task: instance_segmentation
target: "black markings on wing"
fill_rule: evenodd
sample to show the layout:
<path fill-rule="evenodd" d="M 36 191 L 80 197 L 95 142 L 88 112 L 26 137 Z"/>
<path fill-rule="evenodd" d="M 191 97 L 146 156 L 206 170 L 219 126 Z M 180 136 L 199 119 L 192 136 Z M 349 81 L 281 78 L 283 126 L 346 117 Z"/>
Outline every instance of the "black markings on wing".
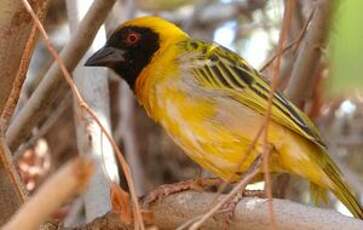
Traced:
<path fill-rule="evenodd" d="M 182 47 L 191 52 L 197 52 L 196 59 L 206 64 L 195 67 L 193 71 L 194 75 L 202 86 L 222 89 L 235 92 L 235 99 L 261 113 L 265 113 L 267 108 L 267 103 L 270 90 L 270 86 L 268 82 L 262 78 L 260 74 L 243 59 L 231 51 L 215 44 L 209 44 L 202 41 L 195 41 L 191 42 L 184 42 Z M 279 92 L 275 92 L 273 96 L 272 119 L 286 127 L 325 148 L 318 131 L 310 120 L 297 108 L 290 102 Z M 239 95 L 257 100 L 250 104 L 240 99 Z"/>

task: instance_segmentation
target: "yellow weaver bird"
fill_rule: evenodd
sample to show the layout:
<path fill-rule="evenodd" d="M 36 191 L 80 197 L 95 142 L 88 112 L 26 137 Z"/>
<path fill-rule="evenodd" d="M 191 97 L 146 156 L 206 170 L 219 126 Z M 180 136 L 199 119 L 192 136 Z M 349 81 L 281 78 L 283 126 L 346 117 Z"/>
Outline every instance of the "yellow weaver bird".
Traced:
<path fill-rule="evenodd" d="M 98 51 L 86 62 L 86 66 L 106 66 L 112 69 L 126 81 L 134 92 L 139 102 L 153 120 L 161 125 L 178 145 L 183 148 L 187 155 L 203 167 L 221 178 L 230 182 L 239 179 L 239 175 L 248 169 L 251 164 L 262 152 L 263 140 L 258 141 L 253 150 L 248 152 L 249 146 L 256 136 L 265 119 L 271 87 L 256 70 L 237 54 L 217 44 L 193 39 L 175 25 L 161 18 L 148 16 L 130 20 L 121 25 L 111 36 L 104 47 Z M 336 196 L 352 213 L 355 217 L 363 219 L 363 211 L 358 201 L 344 180 L 340 171 L 330 157 L 317 129 L 307 116 L 290 102 L 282 93 L 276 92 L 273 96 L 270 122 L 268 132 L 268 140 L 273 149 L 271 155 L 269 164 L 271 172 L 286 172 L 303 177 L 311 182 L 313 194 L 318 198 L 323 196 L 326 190 L 331 190 Z"/>

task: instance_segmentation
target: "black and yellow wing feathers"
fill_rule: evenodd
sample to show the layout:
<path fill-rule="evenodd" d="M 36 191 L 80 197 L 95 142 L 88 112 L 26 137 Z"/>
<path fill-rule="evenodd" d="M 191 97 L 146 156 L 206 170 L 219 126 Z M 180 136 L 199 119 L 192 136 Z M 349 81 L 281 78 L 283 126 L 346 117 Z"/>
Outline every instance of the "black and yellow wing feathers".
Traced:
<path fill-rule="evenodd" d="M 238 55 L 231 51 L 221 46 L 197 40 L 182 42 L 180 45 L 190 53 L 191 61 L 199 64 L 192 65 L 192 72 L 199 84 L 203 87 L 226 90 L 233 99 L 259 113 L 265 114 L 268 107 L 268 99 L 271 88 L 269 84 L 261 75 L 258 71 L 257 71 Z M 315 126 L 306 115 L 302 112 L 283 95 L 279 92 L 275 92 L 273 96 L 271 114 L 272 120 L 278 123 L 324 148 L 325 146 L 321 139 L 319 132 Z"/>

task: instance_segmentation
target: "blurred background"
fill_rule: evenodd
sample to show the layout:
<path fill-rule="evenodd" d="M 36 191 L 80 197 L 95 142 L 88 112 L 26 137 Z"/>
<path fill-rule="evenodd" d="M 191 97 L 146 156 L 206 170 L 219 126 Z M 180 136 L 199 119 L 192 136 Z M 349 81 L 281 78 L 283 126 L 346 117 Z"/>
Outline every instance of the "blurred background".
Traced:
<path fill-rule="evenodd" d="M 329 18 L 329 29 L 322 35 L 327 38 L 326 47 L 315 47 L 322 50 L 322 54 L 314 64 L 313 76 L 305 98 L 297 104 L 309 114 L 321 130 L 324 140 L 328 143 L 331 154 L 343 171 L 352 187 L 361 196 L 363 192 L 363 96 L 362 92 L 363 80 L 363 14 L 363 2 L 359 0 L 347 0 L 343 1 L 332 1 L 334 14 Z M 157 15 L 173 21 L 194 37 L 216 42 L 233 50 L 245 58 L 268 79 L 272 76 L 273 70 L 272 65 L 264 65 L 276 54 L 287 0 L 139 0 L 134 1 L 120 0 L 116 4 L 105 25 L 100 31 L 89 53 L 103 46 L 107 35 L 126 18 L 144 15 Z M 120 78 L 111 73 L 103 72 L 108 78 L 109 101 L 108 124 L 121 149 L 128 160 L 134 176 L 138 194 L 142 195 L 161 184 L 176 182 L 200 176 L 210 176 L 190 160 L 183 153 L 160 128 L 150 120 L 134 99 L 132 93 Z M 67 160 L 80 153 L 77 143 L 77 120 L 71 94 L 65 89 L 48 112 L 48 116 L 33 132 L 32 137 L 19 147 L 16 152 L 17 164 L 28 191 L 33 193 L 46 178 Z M 279 90 L 285 90 L 290 79 L 303 42 L 310 27 L 311 15 L 317 12 L 316 1 L 312 0 L 296 1 L 288 30 L 285 44 L 295 44 L 283 54 L 279 74 Z M 71 12 L 74 6 L 78 8 L 77 16 L 80 20 L 93 1 L 83 0 L 77 1 L 51 0 L 45 24 L 52 41 L 60 51 L 72 35 L 69 23 L 76 18 Z M 17 110 L 18 113 L 37 87 L 53 60 L 40 39 L 35 50 Z M 295 177 L 287 179 L 283 176 L 276 179 L 274 188 L 277 196 L 294 200 L 300 202 L 310 204 L 308 183 Z M 67 216 L 74 206 L 74 202 L 69 204 L 53 216 L 61 219 Z M 331 195 L 331 206 L 346 214 L 350 214 Z M 107 164 L 115 164 L 113 160 L 101 159 L 102 171 L 115 170 Z M 119 176 L 121 185 L 126 186 L 121 172 Z M 261 183 L 250 188 L 263 188 Z M 83 74 L 83 78 L 93 77 Z"/>

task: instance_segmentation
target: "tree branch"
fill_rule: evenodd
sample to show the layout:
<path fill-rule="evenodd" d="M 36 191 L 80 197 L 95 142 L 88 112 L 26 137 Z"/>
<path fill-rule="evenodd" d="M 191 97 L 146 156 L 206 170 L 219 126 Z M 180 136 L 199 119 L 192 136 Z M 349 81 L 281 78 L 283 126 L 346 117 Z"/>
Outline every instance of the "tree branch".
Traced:
<path fill-rule="evenodd" d="M 357 219 L 353 219 L 342 215 L 332 210 L 327 210 L 309 207 L 286 200 L 274 199 L 273 200 L 277 229 L 317 229 L 321 230 L 342 229 L 363 229 L 363 222 Z M 163 229 L 175 229 L 179 226 L 188 221 L 203 214 L 211 208 L 210 202 L 215 199 L 216 195 L 211 193 L 199 193 L 190 191 L 170 196 L 151 205 L 150 209 L 153 211 L 155 224 Z M 235 214 L 229 229 L 270 229 L 268 209 L 268 203 L 266 199 L 254 198 L 243 198 L 236 207 Z M 221 214 L 207 221 L 203 226 L 206 229 L 223 229 L 225 224 L 225 217 Z M 219 199 L 223 199 L 222 195 Z"/>
<path fill-rule="evenodd" d="M 315 229 L 324 230 L 341 229 L 358 230 L 363 229 L 363 221 L 344 216 L 332 210 L 310 207 L 286 200 L 277 199 L 273 199 L 277 229 L 281 230 L 294 229 Z M 184 224 L 201 216 L 209 210 L 211 206 L 211 202 L 219 195 L 214 193 L 188 191 L 168 196 L 161 200 L 159 200 L 151 204 L 150 209 L 153 214 L 154 224 L 161 229 L 176 229 Z M 248 197 L 241 200 L 237 205 L 233 219 L 228 229 L 233 230 L 253 229 L 260 230 L 270 229 L 267 207 L 268 204 L 266 199 Z M 74 228 L 65 228 L 68 230 L 125 229 L 132 229 L 132 226 L 127 226 L 123 223 L 121 223 L 117 213 L 110 212 L 104 216 L 96 219 L 92 222 L 88 224 Z M 225 228 L 225 216 L 221 213 L 204 223 L 202 227 L 204 229 L 216 230 Z M 224 194 L 218 198 L 224 200 Z"/>
<path fill-rule="evenodd" d="M 94 176 L 92 178 L 89 186 L 87 190 L 83 195 L 87 222 L 91 221 L 97 217 L 101 216 L 111 210 L 111 199 L 110 195 L 111 185 L 111 181 L 118 183 L 119 179 L 116 159 L 111 145 L 91 116 L 84 112 L 77 101 L 74 104 L 76 130 L 77 132 L 77 144 L 80 153 L 88 155 L 95 159 L 99 159 Z M 101 121 L 109 133 L 111 129 L 110 114 L 110 104 L 107 71 L 101 68 L 95 69 L 85 68 L 79 65 L 74 72 L 74 80 L 84 99 L 96 114 L 99 120 Z M 78 9 L 79 3 L 84 0 L 66 0 L 68 15 L 70 22 L 70 29 L 73 34 L 79 24 L 80 18 L 78 17 L 80 9 Z M 86 54 L 81 60 L 84 60 L 90 56 Z M 98 34 L 97 36 L 105 36 L 105 34 Z M 91 50 L 95 51 L 92 47 Z"/>
<path fill-rule="evenodd" d="M 11 217 L 24 201 L 26 196 L 25 191 L 19 177 L 17 172 L 14 166 L 11 154 L 6 144 L 5 139 L 1 133 L 0 136 L 0 160 L 1 164 L 0 169 L 0 192 L 1 196 L 0 203 L 0 208 L 1 212 L 0 219 L 0 226 L 3 224 Z"/>
<path fill-rule="evenodd" d="M 19 95 L 20 89 L 24 80 L 24 76 L 34 42 L 34 36 L 35 30 L 32 30 L 32 26 L 31 19 L 20 1 L 5 0 L 0 2 L 0 67 L 0 113 L 1 117 L 0 124 L 0 186 L 1 192 L 0 209 L 3 213 L 0 217 L 0 225 L 4 223 L 17 209 L 23 202 L 25 198 L 25 194 L 20 180 L 13 164 L 11 154 L 6 144 L 5 139 L 3 134 L 5 121 L 3 116 L 5 109 L 7 117 L 11 116 L 14 109 L 6 110 L 9 100 L 13 102 L 9 104 L 15 104 Z M 36 12 L 40 12 L 44 9 L 46 1 L 42 0 L 33 2 L 33 6 Z"/>
<path fill-rule="evenodd" d="M 0 2 L 0 14 L 1 18 L 0 23 L 0 68 L 1 74 L 0 89 L 1 87 L 0 96 L 0 114 L 2 113 L 12 89 L 13 89 L 13 84 L 16 78 L 21 62 L 23 54 L 26 49 L 27 42 L 32 32 L 32 27 L 31 18 L 27 13 L 20 1 L 5 0 Z M 42 0 L 33 2 L 33 6 L 36 12 L 38 12 L 43 9 L 46 1 Z"/>
<path fill-rule="evenodd" d="M 289 99 L 298 105 L 305 101 L 308 98 L 312 98 L 312 87 L 315 83 L 314 78 L 324 48 L 325 48 L 330 26 L 330 22 L 332 14 L 334 1 L 328 0 L 318 0 L 316 3 L 316 12 L 315 12 L 309 28 L 298 55 L 292 71 L 291 78 L 286 89 L 286 93 Z"/>
<path fill-rule="evenodd" d="M 110 142 L 113 148 L 116 153 L 117 157 L 125 176 L 131 194 L 131 198 L 133 206 L 133 213 L 134 219 L 135 229 L 145 229 L 138 200 L 136 195 L 134 182 L 131 176 L 130 169 L 125 159 L 113 138 L 102 124 L 102 123 L 98 118 L 96 114 L 88 105 L 84 100 L 65 65 L 65 63 L 60 55 L 59 55 L 50 41 L 48 36 L 41 22 L 33 10 L 31 6 L 27 0 L 22 0 L 26 8 L 31 15 L 33 19 L 41 33 L 48 49 L 51 54 L 58 64 L 61 71 L 64 76 L 64 80 L 67 82 L 71 89 L 74 97 L 76 99 L 83 111 L 90 115 L 98 126 L 99 126 L 105 136 Z"/>
<path fill-rule="evenodd" d="M 46 115 L 44 112 L 54 101 L 56 95 L 65 85 L 59 65 L 55 61 L 52 65 L 44 77 L 44 78 L 30 98 L 28 102 L 15 118 L 8 128 L 6 135 L 8 144 L 11 149 L 16 149 L 30 134 L 33 127 Z M 91 44 L 99 28 L 107 16 L 115 1 L 116 0 L 95 0 L 90 9 L 85 16 L 77 30 L 73 35 L 67 45 L 62 49 L 61 56 L 64 61 L 67 68 L 72 71 L 81 59 Z"/>
<path fill-rule="evenodd" d="M 40 187 L 36 194 L 29 200 L 23 206 L 2 229 L 9 230 L 13 230 L 22 229 L 26 226 L 27 229 L 38 229 L 39 227 L 49 216 L 53 212 L 63 204 L 83 190 L 87 184 L 92 174 L 94 165 L 92 161 L 86 158 L 78 158 L 68 163 Z"/>

